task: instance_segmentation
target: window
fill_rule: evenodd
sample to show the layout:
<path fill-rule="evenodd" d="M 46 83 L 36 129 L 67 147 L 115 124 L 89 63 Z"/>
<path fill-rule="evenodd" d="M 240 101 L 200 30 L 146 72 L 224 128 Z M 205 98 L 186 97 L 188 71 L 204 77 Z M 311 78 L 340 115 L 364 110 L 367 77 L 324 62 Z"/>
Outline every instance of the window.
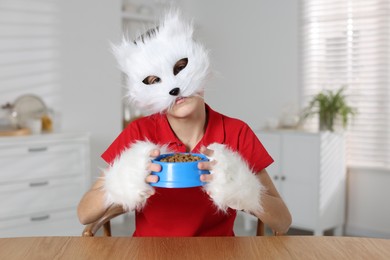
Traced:
<path fill-rule="evenodd" d="M 324 89 L 336 90 L 345 85 L 349 104 L 357 108 L 358 112 L 348 129 L 347 138 L 348 165 L 356 167 L 368 167 L 390 169 L 390 33 L 390 0 L 302 0 L 302 42 L 303 46 L 302 66 L 303 98 L 304 106 L 315 94 Z"/>
<path fill-rule="evenodd" d="M 59 46 L 59 4 L 58 0 L 0 0 L 0 105 L 4 105 L 7 102 L 12 102 L 19 96 L 25 94 L 34 94 L 40 96 L 49 107 L 55 107 L 59 100 L 60 85 Z"/>

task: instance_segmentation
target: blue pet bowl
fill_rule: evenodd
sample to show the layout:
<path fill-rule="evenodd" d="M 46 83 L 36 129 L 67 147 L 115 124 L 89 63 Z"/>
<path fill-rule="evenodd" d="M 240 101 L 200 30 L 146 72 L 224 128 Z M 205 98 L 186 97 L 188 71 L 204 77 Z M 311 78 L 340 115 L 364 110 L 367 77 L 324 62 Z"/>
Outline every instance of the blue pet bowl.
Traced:
<path fill-rule="evenodd" d="M 205 170 L 199 170 L 197 166 L 199 162 L 208 161 L 208 158 L 202 154 L 197 154 L 191 153 L 191 155 L 200 157 L 202 160 L 191 162 L 161 162 L 160 160 L 166 157 L 174 155 L 174 153 L 160 155 L 160 156 L 151 161 L 154 163 L 160 164 L 162 168 L 160 172 L 152 172 L 152 175 L 156 175 L 159 176 L 159 182 L 149 184 L 156 187 L 171 188 L 184 188 L 202 186 L 204 183 L 200 181 L 200 174 L 209 174 L 209 171 Z M 185 154 L 190 154 L 188 153 L 182 153 Z"/>

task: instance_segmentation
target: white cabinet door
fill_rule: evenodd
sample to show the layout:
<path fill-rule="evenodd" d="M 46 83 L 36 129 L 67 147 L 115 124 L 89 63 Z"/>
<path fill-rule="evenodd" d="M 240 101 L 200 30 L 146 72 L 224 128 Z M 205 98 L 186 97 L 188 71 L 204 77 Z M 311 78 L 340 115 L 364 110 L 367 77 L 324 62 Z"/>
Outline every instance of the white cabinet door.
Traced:
<path fill-rule="evenodd" d="M 28 214 L 7 219 L 0 221 L 0 224 L 4 227 L 0 227 L 0 237 L 15 237 L 38 236 L 80 236 L 84 227 L 79 222 L 77 216 L 77 209 L 75 208 L 63 209 L 65 210 L 39 212 L 35 214 Z"/>
<path fill-rule="evenodd" d="M 300 227 L 306 229 L 312 229 L 316 225 L 315 198 L 315 188 L 311 185 L 307 183 L 302 183 L 294 181 L 290 181 L 287 176 L 285 180 L 280 182 L 281 187 L 281 194 L 286 204 L 289 209 L 292 216 L 292 226 L 296 227 Z"/>
<path fill-rule="evenodd" d="M 298 228 L 313 230 L 315 235 L 322 235 L 324 230 L 332 228 L 336 229 L 336 234 L 342 234 L 337 231 L 341 231 L 344 223 L 345 197 L 345 156 L 344 139 L 343 135 L 328 132 L 312 133 L 293 131 L 275 131 L 271 132 L 263 131 L 258 131 L 257 135 L 267 150 L 276 162 L 267 168 L 267 170 L 272 178 L 276 187 L 283 198 L 291 213 L 293 221 L 292 226 Z"/>
<path fill-rule="evenodd" d="M 282 138 L 283 145 L 282 154 L 283 167 L 284 175 L 289 178 L 290 181 L 297 181 L 312 184 L 318 179 L 320 160 L 319 155 L 320 157 L 320 138 L 316 135 L 285 134 L 284 134 Z"/>
<path fill-rule="evenodd" d="M 85 180 L 85 176 L 72 176 L 65 178 L 50 178 L 28 182 L 19 182 L 4 184 L 1 185 L 0 194 L 0 208 L 8 210 L 0 211 L 0 219 L 7 217 L 33 213 L 33 212 L 38 211 L 75 207 L 78 203 L 84 192 Z"/>
<path fill-rule="evenodd" d="M 293 226 L 309 227 L 314 225 L 313 210 L 315 202 L 313 196 L 308 196 L 308 194 L 313 194 L 315 191 L 309 181 L 301 182 L 301 178 L 305 178 L 306 171 L 304 170 L 307 164 L 301 165 L 307 160 L 302 153 L 302 147 L 305 151 L 307 144 L 304 144 L 306 140 L 302 140 L 298 137 L 281 135 L 280 133 L 259 132 L 258 136 L 263 145 L 274 160 L 274 163 L 269 166 L 267 170 L 271 177 L 275 186 L 285 202 L 293 217 Z"/>
<path fill-rule="evenodd" d="M 293 217 L 293 225 L 304 227 L 313 227 L 316 223 L 316 216 L 317 186 L 317 182 L 319 171 L 319 139 L 317 135 L 302 135 L 300 134 L 293 133 L 289 134 L 284 134 L 282 138 L 283 148 L 281 152 L 283 164 L 282 165 L 283 175 L 281 178 L 281 192 L 286 203 Z"/>

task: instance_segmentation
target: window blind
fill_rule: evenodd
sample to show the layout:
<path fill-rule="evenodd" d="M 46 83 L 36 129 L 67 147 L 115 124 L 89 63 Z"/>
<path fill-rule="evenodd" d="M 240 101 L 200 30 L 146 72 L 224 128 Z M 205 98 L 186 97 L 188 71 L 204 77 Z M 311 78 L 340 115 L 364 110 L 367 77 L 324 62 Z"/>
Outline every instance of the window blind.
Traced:
<path fill-rule="evenodd" d="M 312 97 L 320 91 L 326 89 L 334 90 L 344 87 L 349 105 L 357 108 L 357 114 L 348 127 L 347 135 L 347 150 L 348 166 L 381 168 L 390 169 L 390 63 L 390 0 L 302 0 L 301 4 L 302 12 L 302 61 L 303 105 L 306 106 Z M 311 127 L 318 122 L 314 120 L 307 124 Z"/>
<path fill-rule="evenodd" d="M 60 71 L 59 60 L 60 56 L 59 37 L 59 4 L 58 0 L 0 0 L 0 105 L 4 105 L 7 102 L 12 102 L 19 96 L 25 94 L 34 94 L 40 96 L 50 108 L 58 104 L 60 87 Z"/>

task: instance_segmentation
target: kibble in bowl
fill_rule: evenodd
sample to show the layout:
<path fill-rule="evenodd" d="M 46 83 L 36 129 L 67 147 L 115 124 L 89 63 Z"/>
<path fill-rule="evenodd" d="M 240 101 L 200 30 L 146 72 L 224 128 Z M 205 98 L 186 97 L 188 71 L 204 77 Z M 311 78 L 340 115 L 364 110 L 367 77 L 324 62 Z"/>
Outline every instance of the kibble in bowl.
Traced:
<path fill-rule="evenodd" d="M 161 155 L 153 160 L 151 162 L 161 165 L 161 172 L 152 172 L 153 175 L 157 175 L 159 177 L 159 181 L 156 183 L 151 183 L 151 185 L 156 187 L 173 188 L 182 188 L 202 186 L 204 183 L 200 181 L 200 174 L 209 174 L 209 171 L 201 170 L 198 169 L 198 163 L 202 161 L 208 161 L 208 159 L 205 155 L 201 154 L 187 153 L 172 153 L 170 154 L 165 154 Z"/>

